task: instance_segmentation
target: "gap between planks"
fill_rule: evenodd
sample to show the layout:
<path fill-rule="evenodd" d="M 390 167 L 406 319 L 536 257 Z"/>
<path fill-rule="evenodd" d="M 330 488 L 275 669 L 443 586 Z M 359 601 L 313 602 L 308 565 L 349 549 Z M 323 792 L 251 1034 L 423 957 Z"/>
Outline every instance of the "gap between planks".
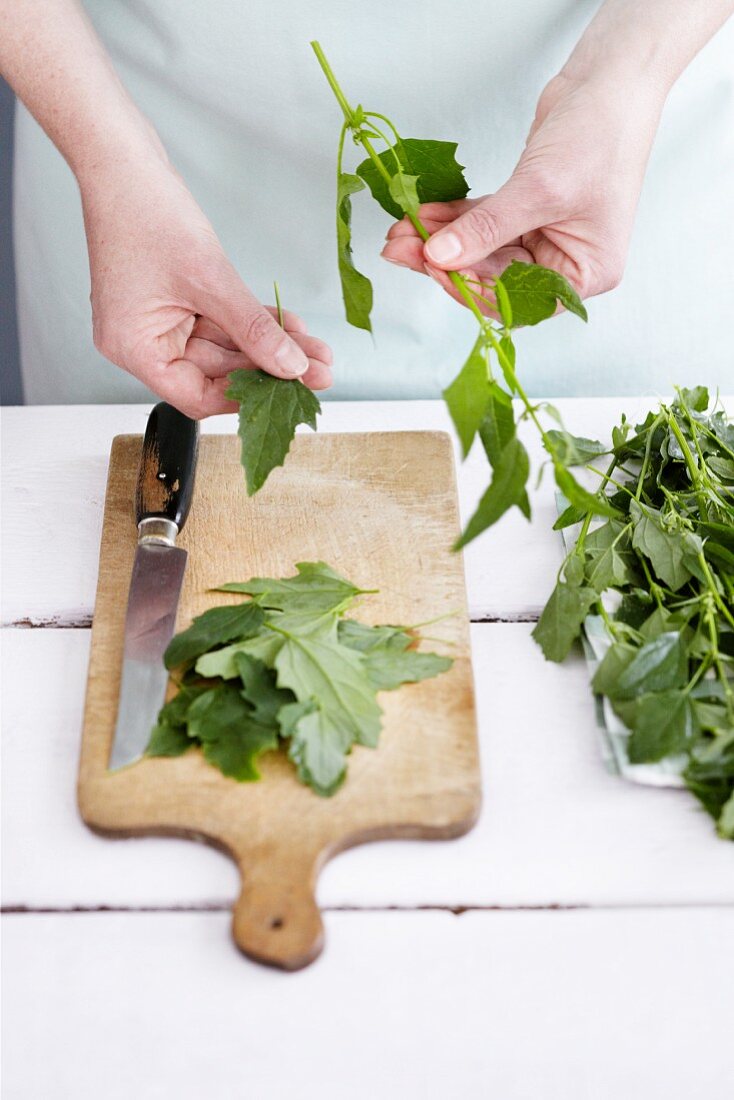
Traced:
<path fill-rule="evenodd" d="M 574 911 L 635 911 L 705 909 L 734 909 L 734 902 L 698 901 L 673 902 L 607 903 L 601 904 L 579 903 L 571 904 L 547 903 L 507 905 L 499 904 L 475 904 L 456 905 L 434 904 L 410 905 L 336 905 L 321 907 L 321 913 L 406 913 L 441 912 L 460 917 L 466 913 L 525 912 L 561 913 Z M 93 914 L 163 914 L 230 913 L 232 908 L 231 902 L 213 902 L 199 904 L 126 906 L 120 905 L 38 906 L 13 905 L 0 908 L 0 916 L 86 915 Z"/>

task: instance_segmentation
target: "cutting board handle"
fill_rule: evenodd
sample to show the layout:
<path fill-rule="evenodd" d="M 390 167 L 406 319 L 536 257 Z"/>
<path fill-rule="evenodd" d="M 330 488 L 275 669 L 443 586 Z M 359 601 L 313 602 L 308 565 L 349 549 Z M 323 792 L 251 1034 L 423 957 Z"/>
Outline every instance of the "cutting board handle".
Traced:
<path fill-rule="evenodd" d="M 261 861 L 249 857 L 241 867 L 242 889 L 233 911 L 233 936 L 238 947 L 248 956 L 260 962 L 288 970 L 296 970 L 306 966 L 319 955 L 323 947 L 324 931 L 315 893 L 320 861 L 315 857 L 305 858 L 302 852 L 290 851 L 285 858 L 279 858 L 271 849 Z"/>

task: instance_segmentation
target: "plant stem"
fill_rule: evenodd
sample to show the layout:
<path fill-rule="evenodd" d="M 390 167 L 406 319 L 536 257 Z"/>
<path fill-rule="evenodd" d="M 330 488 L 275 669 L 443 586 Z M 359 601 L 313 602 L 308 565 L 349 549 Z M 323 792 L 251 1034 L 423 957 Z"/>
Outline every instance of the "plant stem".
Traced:
<path fill-rule="evenodd" d="M 284 327 L 284 320 L 280 297 L 278 281 L 274 279 L 274 292 L 277 309 L 277 314 L 278 322 L 281 327 Z"/>
<path fill-rule="evenodd" d="M 335 77 L 319 43 L 315 40 L 310 43 L 322 69 L 344 113 L 347 124 L 352 125 L 354 116 L 354 113 Z"/>

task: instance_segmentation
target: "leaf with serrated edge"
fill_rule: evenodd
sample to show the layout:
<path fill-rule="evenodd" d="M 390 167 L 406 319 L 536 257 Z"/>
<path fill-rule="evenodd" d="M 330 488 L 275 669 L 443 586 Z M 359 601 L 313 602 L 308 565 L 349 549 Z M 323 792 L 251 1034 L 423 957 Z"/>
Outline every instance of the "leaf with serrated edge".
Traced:
<path fill-rule="evenodd" d="M 316 418 L 322 408 L 314 393 L 300 381 L 279 379 L 261 371 L 240 369 L 231 373 L 225 396 L 240 403 L 238 434 L 241 440 L 241 462 L 245 470 L 248 494 L 253 495 L 262 487 L 273 469 L 283 464 L 298 425 L 302 423 L 316 431 Z"/>

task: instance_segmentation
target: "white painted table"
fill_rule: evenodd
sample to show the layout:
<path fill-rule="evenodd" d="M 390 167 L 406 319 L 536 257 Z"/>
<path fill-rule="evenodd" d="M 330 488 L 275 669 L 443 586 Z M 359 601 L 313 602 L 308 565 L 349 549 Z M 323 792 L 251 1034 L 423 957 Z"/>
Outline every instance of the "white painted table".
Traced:
<path fill-rule="evenodd" d="M 2 417 L 2 538 L 4 1083 L 9 1100 L 154 1100 L 325 1098 L 329 1100 L 485 1100 L 640 1100 L 655 1096 L 684 1100 L 734 1088 L 730 992 L 734 979 L 734 848 L 715 838 L 710 822 L 686 793 L 635 787 L 605 772 L 597 745 L 592 702 L 580 656 L 560 668 L 544 662 L 529 635 L 561 562 L 550 479 L 533 496 L 533 525 L 513 514 L 466 552 L 486 804 L 478 828 L 459 841 L 378 843 L 340 855 L 323 873 L 319 893 L 329 937 L 323 957 L 309 969 L 293 976 L 266 970 L 240 957 L 229 941 L 227 911 L 238 885 L 227 858 L 205 847 L 172 840 L 105 841 L 89 833 L 77 817 L 74 790 L 108 453 L 113 435 L 144 430 L 147 407 L 6 408 Z M 322 431 L 449 428 L 440 402 L 326 404 Z M 605 437 L 623 409 L 634 417 L 646 411 L 648 398 L 556 401 L 571 431 Z M 459 472 L 462 513 L 467 518 L 482 487 L 483 465 L 477 453 Z M 205 423 L 203 431 L 234 432 L 234 417 Z M 528 438 L 536 469 L 542 454 Z"/>

